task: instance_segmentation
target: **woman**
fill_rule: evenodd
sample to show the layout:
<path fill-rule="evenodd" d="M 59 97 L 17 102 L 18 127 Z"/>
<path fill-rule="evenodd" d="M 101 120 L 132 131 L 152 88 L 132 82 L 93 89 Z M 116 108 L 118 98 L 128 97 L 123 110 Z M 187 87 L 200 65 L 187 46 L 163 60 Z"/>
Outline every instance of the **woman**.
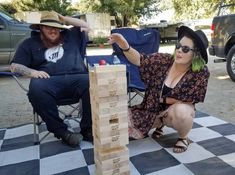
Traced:
<path fill-rule="evenodd" d="M 209 77 L 210 73 L 206 65 L 208 61 L 207 51 L 208 41 L 204 33 L 200 30 L 194 31 L 185 26 L 181 26 L 178 31 L 178 41 L 173 55 L 160 53 L 156 53 L 148 55 L 143 55 L 131 47 L 122 35 L 115 33 L 110 36 L 109 39 L 110 44 L 117 43 L 122 50 L 127 59 L 132 63 L 139 66 L 140 76 L 146 87 L 145 96 L 142 103 L 130 108 L 129 119 L 129 137 L 135 139 L 139 139 L 147 137 L 151 128 L 156 128 L 151 137 L 159 138 L 163 134 L 162 129 L 164 125 L 174 128 L 178 133 L 179 137 L 173 149 L 174 153 L 180 153 L 186 151 L 189 144 L 188 134 L 192 127 L 195 114 L 195 104 L 199 102 L 203 102 L 205 97 Z"/>

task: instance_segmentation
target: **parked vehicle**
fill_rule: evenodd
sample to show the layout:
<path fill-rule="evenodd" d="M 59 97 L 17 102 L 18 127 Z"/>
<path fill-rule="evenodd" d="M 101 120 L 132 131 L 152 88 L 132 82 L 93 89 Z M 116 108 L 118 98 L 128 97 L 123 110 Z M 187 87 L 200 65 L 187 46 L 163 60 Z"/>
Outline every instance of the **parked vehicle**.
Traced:
<path fill-rule="evenodd" d="M 213 18 L 211 29 L 212 29 L 211 40 L 211 44 L 209 47 L 209 54 L 214 56 L 221 57 L 219 58 L 214 60 L 214 62 L 226 62 L 226 66 L 228 74 L 232 80 L 233 81 L 235 82 L 235 4 L 231 4 L 223 5 L 225 4 L 220 4 L 219 11 L 217 16 Z"/>
<path fill-rule="evenodd" d="M 1 10 L 0 11 L 0 71 L 8 71 L 9 69 L 9 65 L 14 55 L 15 51 L 19 44 L 20 43 L 26 38 L 30 36 L 31 31 L 28 26 L 28 24 L 21 22 L 17 20 L 8 14 Z"/>
<path fill-rule="evenodd" d="M 173 41 L 174 42 L 176 42 L 178 35 L 178 28 L 182 25 L 184 24 L 180 22 L 178 23 L 168 23 L 167 21 L 163 20 L 161 20 L 160 23 L 156 23 L 145 25 L 141 25 L 141 28 L 150 28 L 158 30 L 160 34 L 161 43 L 169 43 Z"/>

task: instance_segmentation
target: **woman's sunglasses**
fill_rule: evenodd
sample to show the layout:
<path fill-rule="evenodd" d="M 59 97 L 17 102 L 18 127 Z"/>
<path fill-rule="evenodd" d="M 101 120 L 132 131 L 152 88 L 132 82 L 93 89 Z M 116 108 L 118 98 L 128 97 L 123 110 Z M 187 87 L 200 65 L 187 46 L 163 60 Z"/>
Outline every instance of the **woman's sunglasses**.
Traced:
<path fill-rule="evenodd" d="M 190 51 L 194 51 L 196 50 L 189 48 L 191 47 L 185 46 L 183 46 L 179 43 L 177 43 L 175 47 L 177 49 L 178 49 L 182 48 L 183 53 L 188 53 Z"/>

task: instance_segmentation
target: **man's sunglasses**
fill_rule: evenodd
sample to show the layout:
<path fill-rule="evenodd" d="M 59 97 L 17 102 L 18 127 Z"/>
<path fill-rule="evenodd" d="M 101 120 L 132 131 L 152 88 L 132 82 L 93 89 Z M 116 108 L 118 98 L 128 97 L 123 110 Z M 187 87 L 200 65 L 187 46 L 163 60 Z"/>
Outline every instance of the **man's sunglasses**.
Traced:
<path fill-rule="evenodd" d="M 188 53 L 190 51 L 194 51 L 196 50 L 189 48 L 191 47 L 185 46 L 183 46 L 179 43 L 177 43 L 175 47 L 177 49 L 178 49 L 182 48 L 183 53 Z"/>

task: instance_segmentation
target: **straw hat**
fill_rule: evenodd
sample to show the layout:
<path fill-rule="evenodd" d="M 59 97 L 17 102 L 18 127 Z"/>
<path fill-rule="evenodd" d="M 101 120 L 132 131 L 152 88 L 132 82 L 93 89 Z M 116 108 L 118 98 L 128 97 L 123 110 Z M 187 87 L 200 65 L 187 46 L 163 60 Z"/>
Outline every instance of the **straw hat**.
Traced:
<path fill-rule="evenodd" d="M 187 34 L 192 37 L 195 41 L 197 43 L 195 43 L 197 48 L 198 48 L 200 53 L 202 57 L 205 61 L 207 64 L 208 60 L 207 50 L 208 46 L 208 40 L 204 32 L 201 30 L 194 31 L 188 27 L 185 26 L 181 26 L 178 31 L 178 39 L 182 38 L 185 34 Z"/>
<path fill-rule="evenodd" d="M 42 13 L 41 11 L 41 16 L 40 23 L 35 23 L 30 25 L 29 27 L 34 30 L 39 30 L 39 26 L 42 25 L 54 27 L 62 29 L 68 29 L 67 27 L 62 24 L 57 13 L 53 11 L 43 11 Z"/>

